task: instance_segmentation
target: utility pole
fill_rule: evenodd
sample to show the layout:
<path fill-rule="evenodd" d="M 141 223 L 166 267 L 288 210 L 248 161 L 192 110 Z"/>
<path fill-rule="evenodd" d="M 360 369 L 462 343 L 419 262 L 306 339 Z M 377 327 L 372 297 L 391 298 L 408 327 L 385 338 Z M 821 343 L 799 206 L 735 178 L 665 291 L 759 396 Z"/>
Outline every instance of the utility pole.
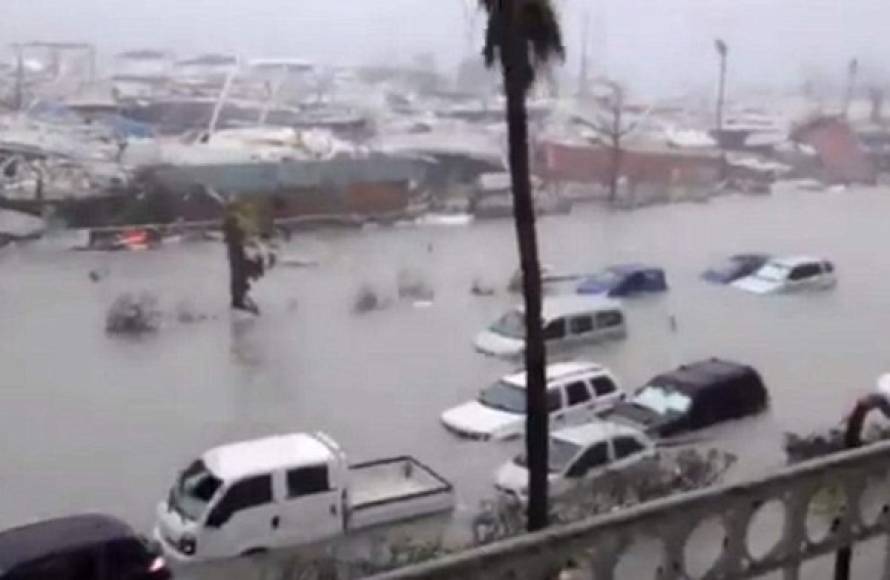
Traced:
<path fill-rule="evenodd" d="M 718 138 L 723 129 L 726 84 L 727 66 L 728 48 L 725 42 L 720 39 L 716 39 L 715 45 L 719 58 L 719 69 L 718 96 L 716 112 L 716 129 L 718 133 Z"/>
<path fill-rule="evenodd" d="M 852 58 L 848 64 L 846 90 L 843 108 L 843 118 L 848 118 L 850 106 L 854 97 L 856 80 L 859 66 L 857 58 Z"/>
<path fill-rule="evenodd" d="M 23 53 L 24 49 L 22 45 L 19 44 L 15 46 L 17 53 L 17 57 L 15 95 L 15 107 L 17 111 L 21 111 L 24 106 L 24 55 Z"/>
<path fill-rule="evenodd" d="M 723 137 L 724 113 L 726 86 L 727 67 L 728 47 L 724 41 L 719 38 L 715 40 L 715 46 L 719 59 L 719 70 L 718 93 L 716 112 L 716 131 L 715 133 L 720 153 L 720 176 L 721 180 L 725 180 L 727 176 L 728 172 L 726 156 L 723 145 Z"/>
<path fill-rule="evenodd" d="M 590 24 L 590 11 L 586 7 L 582 24 L 581 61 L 580 61 L 578 97 L 587 97 L 589 93 L 589 54 Z"/>

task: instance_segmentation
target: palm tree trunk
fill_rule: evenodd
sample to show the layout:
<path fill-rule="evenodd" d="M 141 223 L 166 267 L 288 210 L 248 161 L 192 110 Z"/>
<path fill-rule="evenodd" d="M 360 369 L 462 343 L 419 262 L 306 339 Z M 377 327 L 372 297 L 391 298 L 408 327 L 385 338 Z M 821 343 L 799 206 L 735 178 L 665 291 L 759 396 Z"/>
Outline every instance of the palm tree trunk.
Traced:
<path fill-rule="evenodd" d="M 548 416 L 545 373 L 546 359 L 542 327 L 542 301 L 541 278 L 535 222 L 535 214 L 531 191 L 526 97 L 530 67 L 527 41 L 517 28 L 513 2 L 505 2 L 504 15 L 507 26 L 515 28 L 507 31 L 504 54 L 502 55 L 506 96 L 510 170 L 512 183 L 515 225 L 522 272 L 526 320 L 526 337 L 525 360 L 527 388 L 526 447 L 529 476 L 528 530 L 532 532 L 548 526 Z"/>

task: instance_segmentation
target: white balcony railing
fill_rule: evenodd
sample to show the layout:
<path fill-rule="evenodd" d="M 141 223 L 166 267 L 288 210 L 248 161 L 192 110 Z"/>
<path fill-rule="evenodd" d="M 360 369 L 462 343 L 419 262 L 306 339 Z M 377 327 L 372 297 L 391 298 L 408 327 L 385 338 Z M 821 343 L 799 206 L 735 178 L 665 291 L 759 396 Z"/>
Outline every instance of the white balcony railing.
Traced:
<path fill-rule="evenodd" d="M 842 546 L 854 546 L 854 565 L 859 577 L 890 580 L 887 558 L 890 534 L 890 443 L 883 443 L 798 465 L 757 480 L 667 498 L 604 516 L 511 539 L 375 577 L 379 580 L 455 579 L 460 580 L 544 580 L 572 569 L 583 578 L 643 580 L 730 579 L 765 577 L 795 580 L 814 577 L 806 567 L 814 560 L 824 566 L 821 577 L 831 578 L 833 552 Z M 877 541 L 879 549 L 859 550 Z"/>

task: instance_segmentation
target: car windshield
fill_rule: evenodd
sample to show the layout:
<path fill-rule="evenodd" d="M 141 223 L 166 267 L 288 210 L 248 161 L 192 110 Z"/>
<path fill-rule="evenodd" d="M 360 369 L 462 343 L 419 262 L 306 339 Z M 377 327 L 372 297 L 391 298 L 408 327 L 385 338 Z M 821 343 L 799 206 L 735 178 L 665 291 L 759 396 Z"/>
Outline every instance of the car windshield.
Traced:
<path fill-rule="evenodd" d="M 633 404 L 651 410 L 660 415 L 666 415 L 670 413 L 684 414 L 688 411 L 691 405 L 691 399 L 686 395 L 670 388 L 657 385 L 648 385 L 639 391 L 632 400 Z"/>
<path fill-rule="evenodd" d="M 171 508 L 185 518 L 194 521 L 199 520 L 205 511 L 207 506 L 220 486 L 222 482 L 209 471 L 201 460 L 197 460 L 184 471 L 170 493 L 169 503 Z"/>
<path fill-rule="evenodd" d="M 511 310 L 502 317 L 490 327 L 490 330 L 495 333 L 509 338 L 520 339 L 525 339 L 525 317 L 519 310 Z"/>
<path fill-rule="evenodd" d="M 774 282 L 782 282 L 787 280 L 790 269 L 784 265 L 776 263 L 768 263 L 759 270 L 757 272 L 755 277 Z"/>
<path fill-rule="evenodd" d="M 511 413 L 518 414 L 525 414 L 526 410 L 526 394 L 525 390 L 515 385 L 503 381 L 499 381 L 484 389 L 479 395 L 478 400 L 484 406 Z"/>
<path fill-rule="evenodd" d="M 736 274 L 743 266 L 743 262 L 738 259 L 730 259 L 713 266 L 709 269 L 709 273 L 714 276 L 721 278 L 730 278 L 736 275 Z"/>
<path fill-rule="evenodd" d="M 556 438 L 550 438 L 548 449 L 548 470 L 552 473 L 561 473 L 578 454 L 582 450 L 579 445 L 563 440 Z M 527 467 L 527 457 L 524 453 L 514 457 L 514 463 L 522 467 Z"/>

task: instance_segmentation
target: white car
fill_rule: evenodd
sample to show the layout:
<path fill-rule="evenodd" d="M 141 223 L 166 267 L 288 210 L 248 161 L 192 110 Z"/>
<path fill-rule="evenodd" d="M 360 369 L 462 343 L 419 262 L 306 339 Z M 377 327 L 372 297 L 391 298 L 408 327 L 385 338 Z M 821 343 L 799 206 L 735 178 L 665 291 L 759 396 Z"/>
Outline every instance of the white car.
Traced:
<path fill-rule="evenodd" d="M 552 434 L 550 438 L 548 488 L 549 495 L 555 498 L 567 493 L 583 482 L 588 482 L 601 476 L 608 471 L 612 472 L 627 469 L 645 460 L 656 458 L 656 445 L 643 433 L 633 428 L 605 421 L 598 421 L 590 424 L 563 429 Z M 497 473 L 495 486 L 498 491 L 522 502 L 527 502 L 529 474 L 525 455 L 521 454 L 501 467 Z"/>
<path fill-rule="evenodd" d="M 588 362 L 568 362 L 548 365 L 546 372 L 548 385 L 547 392 L 551 425 L 555 428 L 591 421 L 601 414 L 613 408 L 624 396 L 613 374 L 603 366 Z M 522 435 L 525 431 L 526 413 L 526 373 L 520 372 L 502 378 L 482 391 L 477 399 L 448 410 L 442 414 L 441 420 L 447 429 L 466 438 L 480 440 L 502 440 Z"/>
<path fill-rule="evenodd" d="M 604 340 L 625 338 L 627 333 L 624 312 L 619 302 L 601 297 L 561 295 L 544 298 L 542 312 L 544 337 L 548 351 Z M 477 351 L 492 356 L 507 358 L 521 357 L 525 350 L 525 315 L 523 307 L 517 306 L 507 312 L 496 322 L 476 336 L 474 344 Z"/>
<path fill-rule="evenodd" d="M 834 266 L 829 260 L 803 256 L 772 259 L 751 275 L 731 283 L 736 288 L 755 293 L 762 294 L 823 289 L 832 287 L 837 283 Z"/>

